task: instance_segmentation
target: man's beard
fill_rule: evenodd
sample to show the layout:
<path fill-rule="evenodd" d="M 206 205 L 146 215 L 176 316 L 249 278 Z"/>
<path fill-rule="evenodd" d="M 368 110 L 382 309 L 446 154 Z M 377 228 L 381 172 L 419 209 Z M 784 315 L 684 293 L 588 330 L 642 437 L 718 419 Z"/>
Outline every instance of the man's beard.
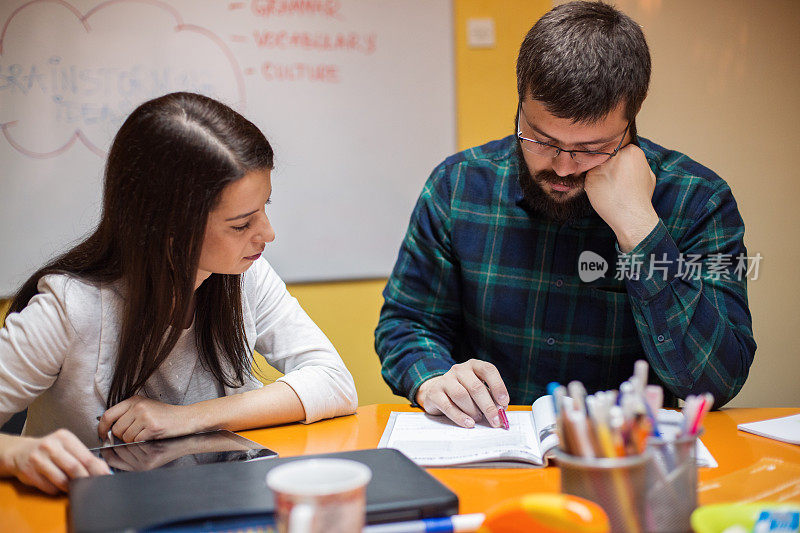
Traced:
<path fill-rule="evenodd" d="M 583 189 L 586 173 L 561 177 L 551 170 L 537 172 L 532 176 L 521 152 L 521 148 L 517 142 L 519 169 L 519 181 L 523 194 L 523 201 L 531 210 L 546 217 L 550 220 L 560 224 L 574 221 L 592 213 L 593 209 L 584 189 L 573 198 L 560 201 L 543 190 L 544 182 L 555 184 L 563 183 L 571 187 L 579 186 Z"/>

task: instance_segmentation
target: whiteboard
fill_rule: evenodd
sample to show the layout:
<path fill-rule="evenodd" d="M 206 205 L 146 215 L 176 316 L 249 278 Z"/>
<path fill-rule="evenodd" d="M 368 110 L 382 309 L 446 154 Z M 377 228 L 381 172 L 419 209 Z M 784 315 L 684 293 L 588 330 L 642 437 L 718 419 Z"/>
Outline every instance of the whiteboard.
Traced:
<path fill-rule="evenodd" d="M 255 123 L 269 139 L 276 154 L 272 203 L 267 209 L 278 236 L 264 254 L 287 282 L 380 277 L 390 272 L 415 201 L 432 167 L 456 149 L 452 9 L 450 0 L 69 0 L 2 0 L 0 10 L 0 295 L 9 295 L 40 265 L 90 232 L 99 219 L 105 158 L 110 142 L 125 117 L 140 103 L 167 92 L 186 90 L 206 94 L 229 104 Z"/>

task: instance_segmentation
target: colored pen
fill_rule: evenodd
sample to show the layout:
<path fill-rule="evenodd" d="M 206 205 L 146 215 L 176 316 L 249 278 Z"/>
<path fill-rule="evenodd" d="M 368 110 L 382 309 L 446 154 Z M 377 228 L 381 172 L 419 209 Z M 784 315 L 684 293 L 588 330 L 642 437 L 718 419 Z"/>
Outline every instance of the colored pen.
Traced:
<path fill-rule="evenodd" d="M 586 410 L 585 400 L 586 396 L 586 390 L 583 384 L 579 381 L 575 380 L 568 384 L 567 388 L 569 395 L 572 399 L 572 405 L 573 409 L 581 411 L 585 414 Z"/>
<path fill-rule="evenodd" d="M 508 431 L 510 428 L 507 416 L 505 410 L 502 406 L 497 406 L 500 422 L 500 427 Z M 488 383 L 484 382 L 484 384 L 491 395 L 491 390 L 489 387 Z"/>
<path fill-rule="evenodd" d="M 570 434 L 575 438 L 574 443 L 578 449 L 571 451 L 575 455 L 592 458 L 597 456 L 592 441 L 591 433 L 586 412 L 581 410 L 569 410 L 566 414 L 566 419 L 569 427 Z"/>
<path fill-rule="evenodd" d="M 556 418 L 560 417 L 565 406 L 565 399 L 567 395 L 567 391 L 566 387 L 562 386 L 558 386 L 552 391 L 553 398 L 554 410 Z"/>
<path fill-rule="evenodd" d="M 600 452 L 602 457 L 616 457 L 617 455 L 612 438 L 608 422 L 609 414 L 609 406 L 606 405 L 604 395 L 586 397 L 587 405 L 591 418 L 594 422 L 593 427 L 596 434 Z"/>
<path fill-rule="evenodd" d="M 663 408 L 663 389 L 657 385 L 648 385 L 645 390 L 645 401 L 651 409 L 653 413 L 657 413 Z"/>
<path fill-rule="evenodd" d="M 566 430 L 565 417 L 563 409 L 566 392 L 566 387 L 558 385 L 552 389 L 553 405 L 556 422 L 556 432 L 562 449 L 568 452 L 570 450 L 569 446 L 570 438 L 565 432 Z"/>
<path fill-rule="evenodd" d="M 711 408 L 714 398 L 710 393 L 706 393 L 700 396 L 700 403 L 689 434 L 693 436 L 698 434 L 703 419 Z"/>
<path fill-rule="evenodd" d="M 632 381 L 636 391 L 640 394 L 644 394 L 647 383 L 649 368 L 647 361 L 643 360 L 637 360 L 634 365 L 634 374 L 630 381 Z"/>
<path fill-rule="evenodd" d="M 510 429 L 509 421 L 505 410 L 503 407 L 498 407 L 499 416 L 503 429 L 508 430 Z"/>
<path fill-rule="evenodd" d="M 657 410 L 655 413 L 648 402 L 643 402 L 646 409 L 647 416 L 650 421 L 652 431 L 652 435 L 657 438 L 662 438 L 663 436 L 657 425 Z"/>
<path fill-rule="evenodd" d="M 418 520 L 365 526 L 362 533 L 451 533 L 475 531 L 481 526 L 486 516 L 480 512 L 475 514 L 455 515 L 449 517 L 439 518 L 433 518 Z"/>
<path fill-rule="evenodd" d="M 698 413 L 699 403 L 699 398 L 694 395 L 689 395 L 685 400 L 682 411 L 684 416 L 684 420 L 681 431 L 681 435 L 688 435 L 693 425 L 695 419 Z"/>
<path fill-rule="evenodd" d="M 558 389 L 561 385 L 557 382 L 549 382 L 547 386 L 547 394 L 551 396 L 555 394 L 556 389 Z"/>

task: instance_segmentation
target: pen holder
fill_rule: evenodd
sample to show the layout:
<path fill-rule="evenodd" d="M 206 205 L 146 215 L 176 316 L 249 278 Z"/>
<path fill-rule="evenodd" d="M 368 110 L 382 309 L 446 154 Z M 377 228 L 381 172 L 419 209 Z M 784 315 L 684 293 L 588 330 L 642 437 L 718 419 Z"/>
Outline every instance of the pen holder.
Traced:
<path fill-rule="evenodd" d="M 673 440 L 662 439 L 651 437 L 648 441 L 647 447 L 651 454 L 651 460 L 647 468 L 647 487 L 645 511 L 645 519 L 646 531 L 654 533 L 691 532 L 690 518 L 697 505 L 697 483 L 696 446 L 699 435 L 679 437 Z"/>
<path fill-rule="evenodd" d="M 600 505 L 608 516 L 612 532 L 639 533 L 643 531 L 644 519 L 646 472 L 650 456 L 649 452 L 639 455 L 616 458 L 590 458 L 573 456 L 556 449 L 555 457 L 560 467 L 561 477 L 561 492 L 585 498 Z"/>

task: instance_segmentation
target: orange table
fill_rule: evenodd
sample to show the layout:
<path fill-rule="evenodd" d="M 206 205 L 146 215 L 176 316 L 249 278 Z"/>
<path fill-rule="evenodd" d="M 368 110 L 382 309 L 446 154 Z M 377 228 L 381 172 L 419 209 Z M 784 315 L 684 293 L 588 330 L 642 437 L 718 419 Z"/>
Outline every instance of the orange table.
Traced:
<path fill-rule="evenodd" d="M 299 455 L 372 448 L 376 447 L 391 411 L 411 411 L 416 410 L 406 405 L 372 405 L 359 408 L 355 415 L 324 421 L 309 425 L 298 424 L 240 432 L 244 436 L 275 450 L 283 457 Z M 800 467 L 800 446 L 788 444 L 737 431 L 736 424 L 799 413 L 800 408 L 760 408 L 756 409 L 729 409 L 711 413 L 707 416 L 703 441 L 719 463 L 719 469 L 700 469 L 700 481 L 705 482 L 725 476 L 755 463 L 763 458 L 775 458 Z M 559 491 L 559 472 L 557 468 L 530 469 L 454 469 L 429 469 L 433 475 L 459 495 L 461 513 L 481 512 L 505 499 L 531 492 Z M 19 532 L 36 531 L 61 532 L 66 530 L 67 497 L 48 497 L 13 480 L 0 480 L 0 530 Z M 701 493 L 701 503 L 714 503 L 703 498 Z"/>

